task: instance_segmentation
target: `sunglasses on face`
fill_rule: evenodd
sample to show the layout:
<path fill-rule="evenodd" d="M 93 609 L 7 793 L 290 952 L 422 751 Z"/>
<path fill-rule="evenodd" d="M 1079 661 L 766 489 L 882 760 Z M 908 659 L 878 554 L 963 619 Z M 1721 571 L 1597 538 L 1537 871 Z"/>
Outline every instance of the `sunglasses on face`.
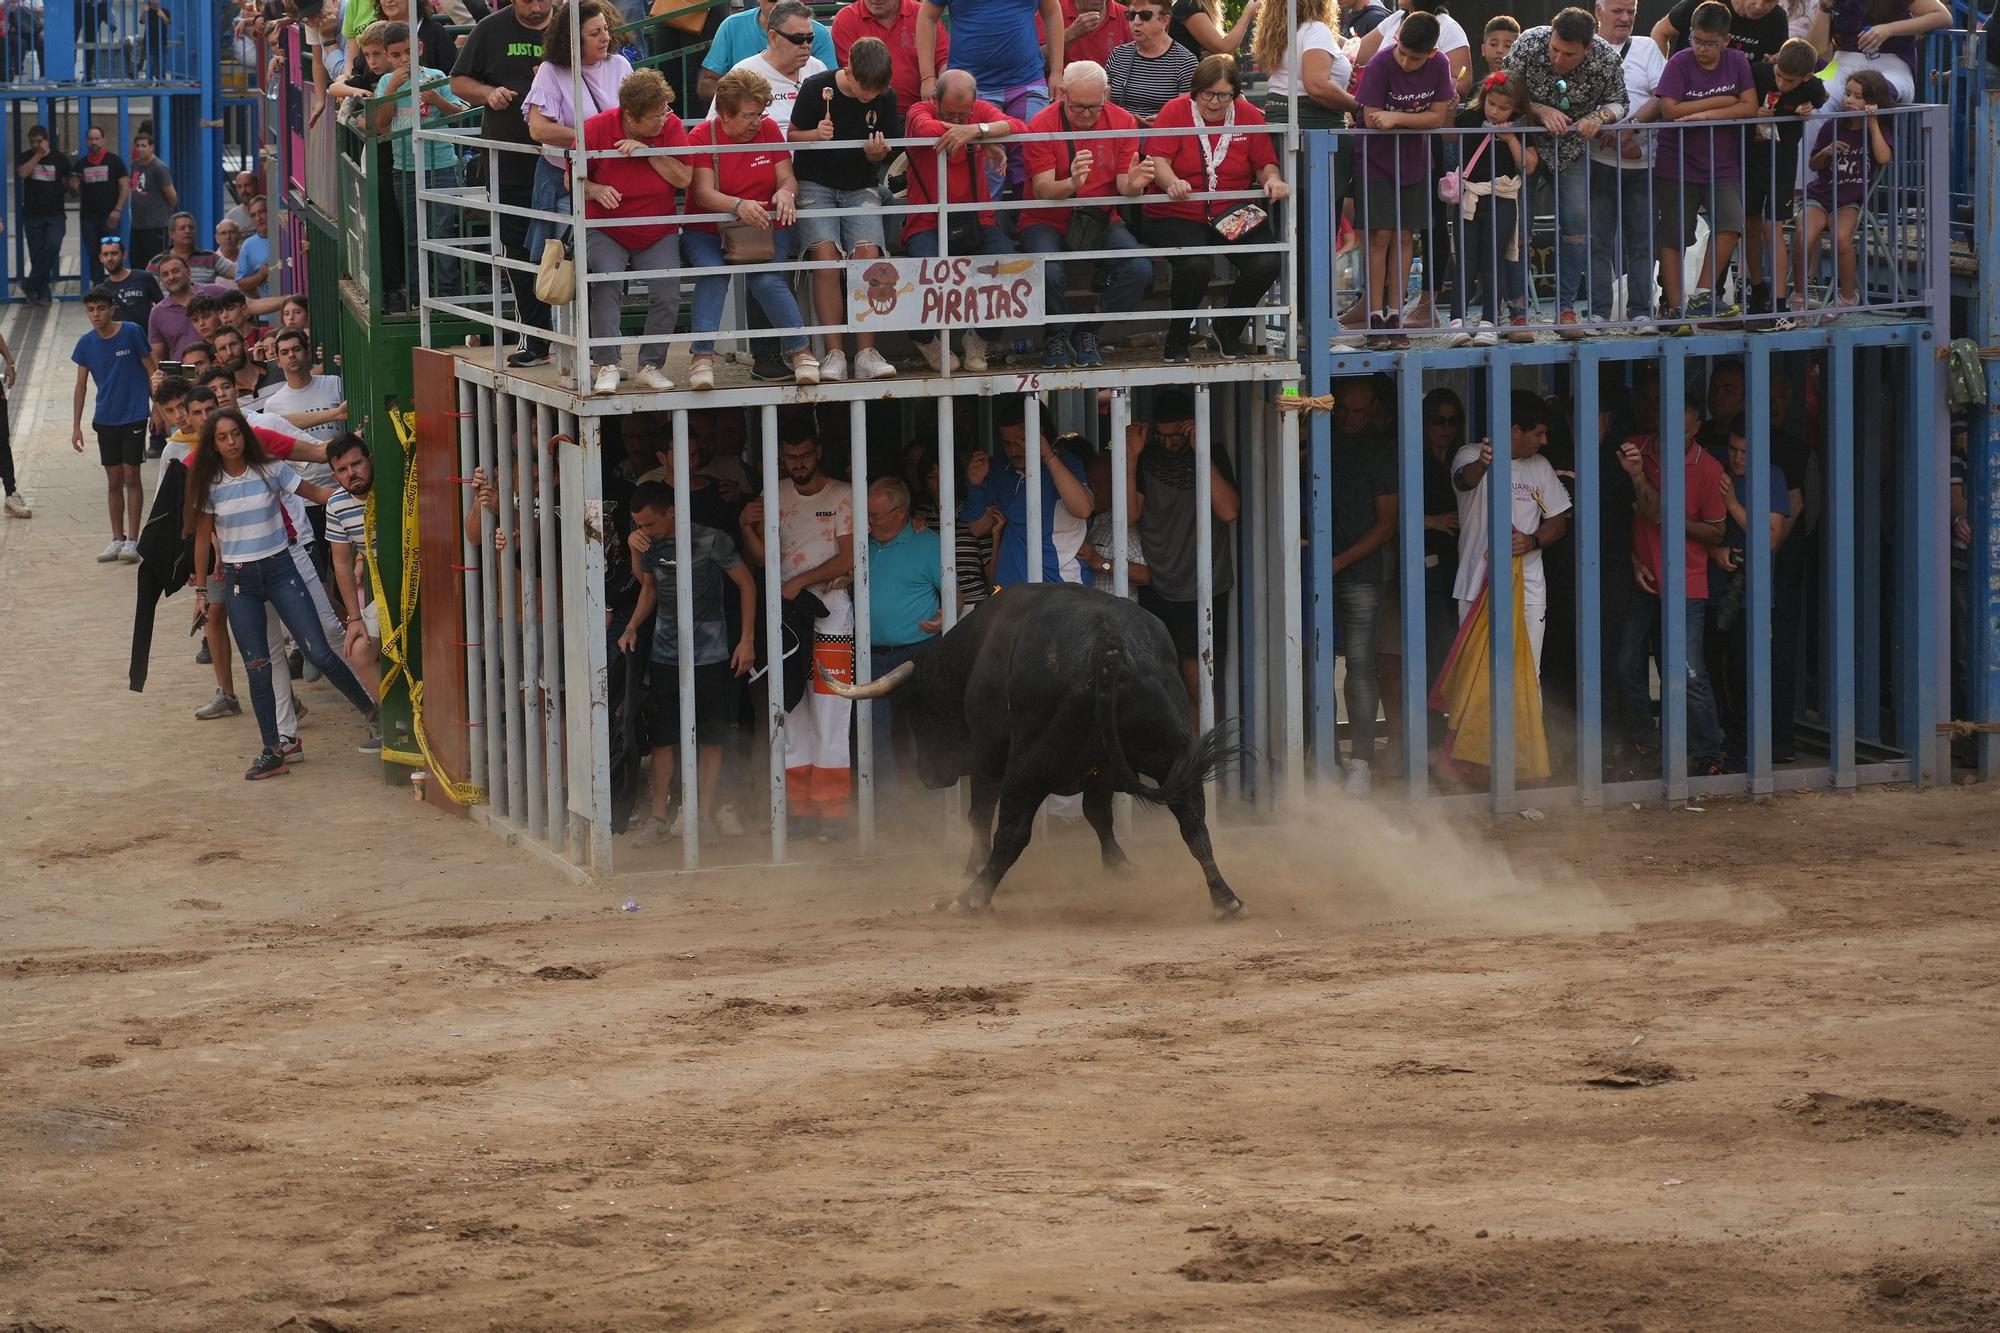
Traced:
<path fill-rule="evenodd" d="M 1139 22 L 1149 22 L 1160 16 L 1158 11 L 1134 9 L 1128 11 L 1128 20 Z"/>
<path fill-rule="evenodd" d="M 814 33 L 809 30 L 803 33 L 797 33 L 778 31 L 775 35 L 792 44 L 801 47 L 808 46 L 814 41 Z"/>

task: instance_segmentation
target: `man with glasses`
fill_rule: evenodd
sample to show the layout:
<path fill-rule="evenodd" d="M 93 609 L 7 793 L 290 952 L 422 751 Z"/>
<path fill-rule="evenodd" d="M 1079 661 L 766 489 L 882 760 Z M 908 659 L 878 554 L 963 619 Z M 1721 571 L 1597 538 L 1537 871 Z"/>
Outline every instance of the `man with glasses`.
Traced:
<path fill-rule="evenodd" d="M 1107 65 L 1111 101 L 1131 114 L 1140 127 L 1151 127 L 1162 106 L 1189 91 L 1198 62 L 1192 52 L 1172 39 L 1169 32 L 1170 8 L 1163 0 L 1138 0 L 1126 15 L 1134 39 L 1113 49 Z"/>
<path fill-rule="evenodd" d="M 812 18 L 810 8 L 800 0 L 780 0 L 770 8 L 765 48 L 737 62 L 728 73 L 738 69 L 752 71 L 767 81 L 771 91 L 771 101 L 764 114 L 779 127 L 789 126 L 801 84 L 829 68 L 813 53 L 820 28 Z M 707 119 L 716 120 L 716 107 L 711 103 Z"/>
<path fill-rule="evenodd" d="M 220 257 L 213 251 L 199 248 L 196 242 L 196 221 L 192 212 L 175 212 L 168 222 L 168 247 L 148 263 L 147 267 L 156 273 L 160 271 L 162 263 L 170 257 L 177 257 L 187 265 L 192 279 L 199 286 L 214 285 L 219 275 Z"/>
<path fill-rule="evenodd" d="M 1644 318 L 1652 313 L 1654 256 L 1651 241 L 1650 193 L 1651 135 L 1630 127 L 1659 120 L 1659 107 L 1653 93 L 1667 60 L 1654 42 L 1634 36 L 1638 0 L 1596 0 L 1599 35 L 1620 57 L 1626 93 L 1625 110 L 1617 125 L 1594 137 L 1590 149 L 1591 270 L 1589 296 L 1592 320 L 1610 321 L 1616 280 L 1621 272 L 1626 282 L 1625 314 L 1628 321 Z"/>
<path fill-rule="evenodd" d="M 101 233 L 114 236 L 120 231 L 125 209 L 131 190 L 131 175 L 123 160 L 107 150 L 104 131 L 92 125 L 86 132 L 86 153 L 73 163 L 77 192 L 80 229 L 86 238 L 95 238 Z M 102 284 L 105 275 L 97 245 L 86 243 L 87 271 L 91 285 Z"/>
<path fill-rule="evenodd" d="M 1558 221 L 1556 292 L 1559 332 L 1566 337 L 1580 336 L 1579 316 L 1572 302 L 1590 303 L 1590 169 L 1588 151 L 1607 123 L 1623 119 L 1627 112 L 1624 66 L 1617 50 L 1597 33 L 1597 20 L 1586 10 L 1568 7 L 1557 14 L 1550 24 L 1524 31 L 1506 58 L 1505 69 L 1524 79 L 1534 103 L 1531 115 L 1556 138 L 1536 142 L 1542 159 L 1536 175 L 1544 198 L 1551 187 L 1556 195 L 1552 206 L 1538 206 L 1537 212 L 1554 211 Z"/>
<path fill-rule="evenodd" d="M 1136 130 L 1138 122 L 1121 108 L 1108 104 L 1108 77 L 1103 67 L 1092 61 L 1075 61 L 1065 69 L 1063 100 L 1037 114 L 1026 126 L 1030 134 L 1061 134 L 1062 140 L 1028 143 L 1026 157 L 1034 197 L 1046 200 L 1138 198 L 1153 181 L 1153 159 L 1138 156 L 1139 138 L 1088 141 L 1091 131 Z M 1050 326 L 1044 333 L 1043 368 L 1093 367 L 1103 364 L 1097 339 L 1102 316 L 1136 310 L 1152 284 L 1153 266 L 1147 257 L 1095 260 L 1100 322 Z M 1082 206 L 1030 211 L 1021 214 L 1021 245 L 1027 253 L 1057 254 L 1066 250 L 1136 250 L 1140 247 L 1115 206 Z M 1046 313 L 1054 318 L 1067 314 L 1065 265 L 1053 258 L 1045 266 Z"/>
<path fill-rule="evenodd" d="M 699 100 L 711 99 L 720 77 L 750 58 L 763 53 L 770 44 L 771 16 L 780 0 L 759 0 L 758 4 L 731 15 L 718 26 L 696 79 L 695 94 Z M 840 45 L 835 32 L 840 23 L 837 15 L 834 30 L 812 18 L 808 10 L 811 27 L 810 55 L 824 70 L 845 63 L 847 48 Z M 774 111 L 767 113 L 781 126 L 789 123 Z M 889 0 L 890 13 L 881 16 L 891 23 L 896 0 Z M 904 105 L 916 100 L 913 94 Z"/>

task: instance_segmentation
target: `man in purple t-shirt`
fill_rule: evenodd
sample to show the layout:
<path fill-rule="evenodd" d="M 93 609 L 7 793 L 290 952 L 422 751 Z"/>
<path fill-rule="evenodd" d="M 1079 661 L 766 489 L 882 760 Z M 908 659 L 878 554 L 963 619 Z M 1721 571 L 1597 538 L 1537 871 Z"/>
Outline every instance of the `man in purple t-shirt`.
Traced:
<path fill-rule="evenodd" d="M 1691 333 L 1687 320 L 1740 314 L 1737 305 L 1719 310 L 1713 293 L 1743 231 L 1742 138 L 1749 126 L 1727 125 L 1710 128 L 1660 132 L 1656 165 L 1655 233 L 1667 303 L 1661 320 L 1671 334 Z M 1706 0 L 1693 14 L 1688 47 L 1669 59 L 1654 88 L 1663 120 L 1674 122 L 1746 120 L 1756 114 L 1755 82 L 1750 62 L 1742 51 L 1726 47 L 1732 10 L 1716 0 Z M 1696 240 L 1696 214 L 1706 208 L 1712 236 L 1694 294 L 1683 303 L 1682 249 Z"/>
<path fill-rule="evenodd" d="M 1396 132 L 1385 138 L 1364 135 L 1361 145 L 1361 211 L 1370 246 L 1364 296 L 1372 313 L 1370 344 L 1378 347 L 1407 348 L 1411 342 L 1399 331 L 1415 233 L 1429 228 L 1433 174 L 1427 132 L 1448 124 L 1457 101 L 1448 59 L 1436 50 L 1441 28 L 1434 14 L 1414 12 L 1404 22 L 1393 47 L 1378 52 L 1364 69 L 1357 94 L 1368 130 Z"/>

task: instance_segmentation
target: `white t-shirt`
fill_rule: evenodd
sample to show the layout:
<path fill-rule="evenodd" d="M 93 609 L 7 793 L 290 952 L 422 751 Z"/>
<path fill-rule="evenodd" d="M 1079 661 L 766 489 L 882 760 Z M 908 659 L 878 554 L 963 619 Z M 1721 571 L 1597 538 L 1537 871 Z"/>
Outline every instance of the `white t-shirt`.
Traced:
<path fill-rule="evenodd" d="M 1470 50 L 1469 39 L 1465 30 L 1455 19 L 1447 14 L 1436 14 L 1440 27 L 1440 36 L 1435 48 L 1438 53 L 1447 55 L 1460 50 Z M 1407 12 L 1397 9 L 1374 30 L 1380 37 L 1384 48 L 1394 45 L 1403 23 L 1407 16 Z"/>
<path fill-rule="evenodd" d="M 1548 517 L 1570 511 L 1572 500 L 1550 461 L 1538 454 L 1512 461 L 1512 528 L 1520 532 L 1535 532 Z M 1459 568 L 1453 596 L 1461 601 L 1477 600 L 1486 582 L 1488 538 L 1487 503 L 1489 472 L 1472 491 L 1458 490 L 1454 482 L 1459 518 Z M 1544 607 L 1549 600 L 1541 550 L 1530 551 L 1524 558 L 1524 603 Z M 1462 468 L 1479 460 L 1480 444 L 1472 443 L 1461 447 L 1451 460 L 1451 474 L 1455 479 Z"/>
<path fill-rule="evenodd" d="M 324 411 L 340 404 L 345 397 L 341 377 L 320 375 L 311 377 L 306 387 L 297 390 L 282 381 L 266 389 L 257 397 L 258 411 L 278 416 Z M 340 421 L 326 421 L 308 428 L 287 422 L 280 428 L 320 443 L 329 443 L 346 430 Z"/>
<path fill-rule="evenodd" d="M 1353 68 L 1339 41 L 1327 24 L 1315 20 L 1298 28 L 1294 45 L 1287 53 L 1282 67 L 1268 74 L 1267 92 L 1272 96 L 1281 97 L 1290 94 L 1292 71 L 1300 67 L 1305 52 L 1314 50 L 1325 51 L 1332 57 L 1331 79 L 1337 87 L 1346 88 L 1351 80 Z M 1306 97 L 1303 83 L 1298 91 L 1301 99 Z"/>
<path fill-rule="evenodd" d="M 1628 41 L 1622 55 L 1627 109 L 1624 120 L 1630 121 L 1654 98 L 1656 85 L 1665 68 L 1666 60 L 1650 37 L 1636 32 Z M 1624 169 L 1642 169 L 1651 166 L 1654 135 L 1640 135 L 1643 156 L 1636 158 L 1624 158 L 1618 150 L 1616 133 L 1607 133 L 1593 141 L 1590 152 L 1594 161 Z"/>
<path fill-rule="evenodd" d="M 1047 517 L 1049 522 L 1049 540 L 1058 560 L 1058 574 L 1061 581 L 1074 584 L 1085 584 L 1091 576 L 1087 576 L 1078 555 L 1087 537 L 1089 522 L 1072 514 L 1065 505 L 1058 503 Z"/>
<path fill-rule="evenodd" d="M 788 476 L 778 483 L 780 547 L 779 571 L 786 580 L 836 557 L 839 537 L 852 537 L 854 531 L 852 489 L 848 483 L 827 479 L 819 490 L 809 495 L 801 494 Z"/>
<path fill-rule="evenodd" d="M 757 73 L 769 83 L 773 100 L 764 114 L 780 127 L 789 127 L 793 110 L 801 83 L 820 73 L 826 72 L 827 67 L 817 57 L 809 57 L 795 79 L 781 74 L 768 63 L 763 52 L 759 52 L 733 65 L 732 71 L 746 69 Z M 705 119 L 713 121 L 717 116 L 713 102 Z"/>

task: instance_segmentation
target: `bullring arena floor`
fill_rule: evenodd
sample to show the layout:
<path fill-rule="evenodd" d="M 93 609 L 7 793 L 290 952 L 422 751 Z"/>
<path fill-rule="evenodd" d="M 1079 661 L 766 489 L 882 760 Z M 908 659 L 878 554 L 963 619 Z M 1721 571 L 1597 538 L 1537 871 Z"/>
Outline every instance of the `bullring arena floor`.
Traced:
<path fill-rule="evenodd" d="M 1194 865 L 1172 841 L 1140 841 L 1141 877 L 1108 883 L 1076 844 L 1031 850 L 982 924 L 927 910 L 953 879 L 942 862 L 579 889 L 482 833 L 379 786 L 329 688 L 309 685 L 308 765 L 278 782 L 245 786 L 253 723 L 192 721 L 211 684 L 167 614 L 146 695 L 123 688 L 133 571 L 91 562 L 104 538 L 100 470 L 66 447 L 73 312 L 32 326 L 15 307 L 7 334 L 34 349 L 12 408 L 34 519 L 0 524 L 0 664 L 7 724 L 0 813 L 0 1330 L 1074 1329 L 1795 1330 L 2000 1328 L 2000 995 L 1993 968 L 2000 828 L 1993 791 L 1874 792 L 1406 830 L 1397 811 L 1326 800 L 1277 833 L 1224 832 L 1218 855 L 1251 910 L 1241 924 L 1212 926 Z"/>

